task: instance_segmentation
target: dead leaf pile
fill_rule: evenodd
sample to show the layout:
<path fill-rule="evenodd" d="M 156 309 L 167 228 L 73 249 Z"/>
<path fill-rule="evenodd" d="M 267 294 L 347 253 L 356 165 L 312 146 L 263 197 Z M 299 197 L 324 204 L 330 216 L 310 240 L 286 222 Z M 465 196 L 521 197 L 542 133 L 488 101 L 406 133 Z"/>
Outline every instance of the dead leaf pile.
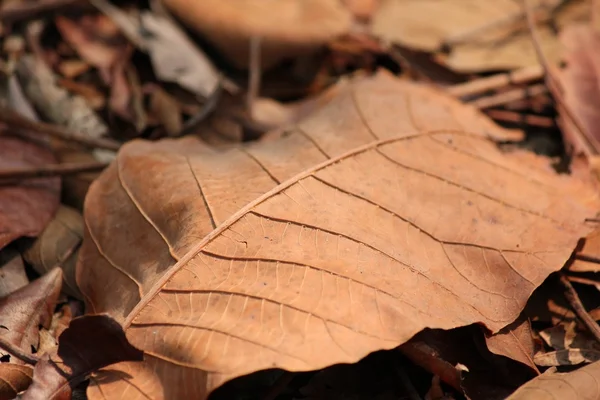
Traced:
<path fill-rule="evenodd" d="M 597 2 L 581 0 L 424 1 L 404 0 L 266 0 L 111 2 L 107 0 L 10 0 L 0 7 L 0 399 L 315 399 L 585 399 L 598 397 L 600 350 L 600 255 L 598 146 Z"/>

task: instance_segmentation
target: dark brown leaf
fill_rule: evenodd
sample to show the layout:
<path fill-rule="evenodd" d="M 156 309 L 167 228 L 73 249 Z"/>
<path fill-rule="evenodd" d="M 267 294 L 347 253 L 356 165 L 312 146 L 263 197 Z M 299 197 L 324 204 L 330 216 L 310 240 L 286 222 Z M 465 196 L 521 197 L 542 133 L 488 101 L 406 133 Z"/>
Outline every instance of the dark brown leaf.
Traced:
<path fill-rule="evenodd" d="M 34 370 L 33 383 L 22 398 L 24 400 L 41 400 L 70 399 L 70 391 L 96 370 L 123 361 L 142 361 L 143 353 L 129 344 L 120 325 L 111 318 L 105 315 L 89 315 L 73 319 L 69 327 L 60 335 L 58 349 L 56 353 L 48 355 L 37 364 Z"/>

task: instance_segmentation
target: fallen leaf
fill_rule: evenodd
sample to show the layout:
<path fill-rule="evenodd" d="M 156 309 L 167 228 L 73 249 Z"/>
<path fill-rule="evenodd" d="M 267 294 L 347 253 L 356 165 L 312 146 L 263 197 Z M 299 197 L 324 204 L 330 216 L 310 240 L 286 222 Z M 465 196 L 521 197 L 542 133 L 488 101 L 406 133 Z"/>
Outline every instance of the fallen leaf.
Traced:
<path fill-rule="evenodd" d="M 0 363 L 0 400 L 10 400 L 16 398 L 17 394 L 28 388 L 32 381 L 33 371 L 32 367 L 24 365 L 18 365 L 7 363 Z"/>
<path fill-rule="evenodd" d="M 263 0 L 259 2 L 248 0 L 193 0 L 165 0 L 165 4 L 172 12 L 213 44 L 238 67 L 248 67 L 250 37 L 261 37 L 261 64 L 265 69 L 283 59 L 313 52 L 333 39 L 350 31 L 352 20 L 351 12 L 337 0 Z"/>
<path fill-rule="evenodd" d="M 486 343 L 489 350 L 493 353 L 505 356 L 529 366 L 534 371 L 539 374 L 539 372 L 533 359 L 535 352 L 535 346 L 532 335 L 530 321 L 524 317 L 507 326 L 494 335 L 486 336 Z"/>
<path fill-rule="evenodd" d="M 108 84 L 113 81 L 113 72 L 115 65 L 122 62 L 124 58 L 128 58 L 131 46 L 121 34 L 119 28 L 108 18 L 102 14 L 92 15 L 88 14 L 74 20 L 64 16 L 58 15 L 55 19 L 56 26 L 63 37 L 77 52 L 85 61 L 99 69 L 101 75 L 104 81 Z"/>
<path fill-rule="evenodd" d="M 15 250 L 9 247 L 4 247 L 0 252 L 0 298 L 4 297 L 17 290 L 25 286 L 29 283 L 21 255 Z"/>
<path fill-rule="evenodd" d="M 75 269 L 79 247 L 83 237 L 83 218 L 79 212 L 71 208 L 61 205 L 53 219 L 29 249 L 26 250 L 23 255 L 27 262 L 31 264 L 38 273 L 42 275 L 54 268 L 58 266 L 63 270 L 63 276 L 64 282 L 63 291 L 77 298 L 81 298 L 75 279 Z"/>
<path fill-rule="evenodd" d="M 589 365 L 568 373 L 545 373 L 524 385 L 512 394 L 507 400 L 537 400 L 596 399 L 600 397 L 600 361 Z"/>
<path fill-rule="evenodd" d="M 38 235 L 50 221 L 59 204 L 60 188 L 60 178 L 40 178 L 24 180 L 16 184 L 0 184 L 0 249 L 19 237 L 25 236 L 34 237 Z M 9 135 L 6 131 L 0 131 L 0 169 L 4 170 L 27 167 L 34 167 L 56 163 L 55 159 L 49 150 Z"/>
<path fill-rule="evenodd" d="M 570 112 L 581 126 L 594 142 L 595 148 L 600 148 L 600 133 L 598 129 L 600 118 L 596 108 L 600 105 L 600 90 L 598 86 L 598 75 L 600 71 L 600 60 L 596 55 L 600 47 L 600 36 L 592 27 L 585 25 L 572 25 L 563 30 L 560 37 L 565 51 L 564 58 L 567 66 L 558 72 L 564 101 Z M 561 118 L 565 140 L 574 147 L 576 151 L 581 151 L 584 147 L 579 142 L 579 135 L 575 132 L 576 128 L 569 116 L 561 112 Z"/>
<path fill-rule="evenodd" d="M 141 361 L 144 354 L 129 344 L 120 325 L 105 315 L 90 315 L 73 319 L 67 329 L 60 335 L 57 353 L 48 355 L 41 359 L 35 366 L 32 385 L 22 397 L 23 400 L 60 399 L 71 399 L 70 391 L 95 371 L 99 369 L 121 361 L 134 360 Z"/>
<path fill-rule="evenodd" d="M 385 0 L 373 16 L 372 29 L 373 34 L 385 40 L 418 50 L 437 53 L 437 59 L 455 71 L 468 72 L 487 70 L 510 69 L 534 65 L 539 63 L 525 20 L 521 1 L 504 0 L 485 2 L 475 0 Z M 538 0 L 532 4 L 542 5 L 536 8 L 546 21 L 550 18 L 559 29 L 571 22 L 589 17 L 589 6 L 582 1 L 570 2 L 566 4 L 559 0 Z M 541 47 L 546 57 L 551 61 L 558 61 L 561 49 L 553 28 L 547 24 L 537 27 Z M 444 52 L 444 47 L 448 47 L 448 52 Z"/>
<path fill-rule="evenodd" d="M 165 81 L 176 82 L 182 87 L 203 98 L 209 98 L 220 87 L 220 78 L 219 74 L 208 58 L 202 53 L 176 24 L 167 17 L 148 12 L 142 12 L 137 19 L 130 18 L 126 13 L 104 0 L 91 0 L 91 3 L 113 20 L 130 40 L 139 48 L 148 53 L 151 59 L 155 75 Z M 139 32 L 145 32 L 144 36 Z"/>
<path fill-rule="evenodd" d="M 0 326 L 0 338 L 27 353 L 37 351 L 39 343 L 39 327 L 49 328 L 55 306 L 60 292 L 62 281 L 62 272 L 59 268 L 55 268 L 43 276 L 0 300 Z"/>
<path fill-rule="evenodd" d="M 580 190 L 573 194 L 569 177 L 548 173 L 500 151 L 490 138 L 507 139 L 512 133 L 497 127 L 475 110 L 434 90 L 380 74 L 373 78 L 357 80 L 322 108 L 275 140 L 248 144 L 220 152 L 199 151 L 192 141 L 164 140 L 156 144 L 136 140 L 123 147 L 116 160 L 90 188 L 85 207 L 86 230 L 77 270 L 77 280 L 90 312 L 107 312 L 124 324 L 129 341 L 147 352 L 145 364 L 120 369 L 134 377 L 90 386 L 87 392 L 92 399 L 107 391 L 117 394 L 130 385 L 151 398 L 204 397 L 228 379 L 262 369 L 312 370 L 332 364 L 355 362 L 374 350 L 395 348 L 426 327 L 449 329 L 479 322 L 495 333 L 518 317 L 529 295 L 552 272 L 562 268 L 580 237 L 591 229 L 583 220 L 597 209 L 596 194 Z"/>
<path fill-rule="evenodd" d="M 540 336 L 549 347 L 556 351 L 540 352 L 536 354 L 534 359 L 536 364 L 542 366 L 553 366 L 574 365 L 596 361 L 600 359 L 600 344 L 585 331 L 576 330 L 577 322 L 573 321 L 564 322 L 539 332 Z"/>
<path fill-rule="evenodd" d="M 82 211 L 84 200 L 90 185 L 99 175 L 99 173 L 82 173 L 77 175 L 67 176 L 62 178 L 62 202 L 66 205 L 68 205 Z M 93 155 L 87 152 L 69 147 L 66 147 L 56 150 L 56 154 L 61 163 L 86 163 L 96 161 Z"/>

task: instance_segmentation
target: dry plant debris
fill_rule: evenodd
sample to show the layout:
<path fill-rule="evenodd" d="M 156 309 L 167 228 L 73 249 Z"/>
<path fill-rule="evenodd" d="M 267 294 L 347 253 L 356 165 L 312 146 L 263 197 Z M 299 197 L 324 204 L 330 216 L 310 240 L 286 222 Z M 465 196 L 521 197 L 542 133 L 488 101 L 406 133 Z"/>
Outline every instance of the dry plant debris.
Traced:
<path fill-rule="evenodd" d="M 600 161 L 598 61 L 598 2 L 587 0 L 504 0 L 495 2 L 435 0 L 238 0 L 204 1 L 12 0 L 0 4 L 0 399 L 258 399 L 586 399 L 599 397 L 600 327 Z"/>

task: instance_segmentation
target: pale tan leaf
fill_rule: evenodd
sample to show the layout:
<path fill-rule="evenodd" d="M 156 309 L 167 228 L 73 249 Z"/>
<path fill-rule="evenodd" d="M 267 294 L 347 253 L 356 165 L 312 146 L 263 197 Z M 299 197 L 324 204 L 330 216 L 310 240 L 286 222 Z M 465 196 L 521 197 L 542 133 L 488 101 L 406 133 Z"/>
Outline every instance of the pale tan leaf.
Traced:
<path fill-rule="evenodd" d="M 25 270 L 25 268 L 22 257 L 17 251 L 10 247 L 0 250 L 0 297 L 4 297 L 17 290 L 25 286 L 29 283 Z"/>
<path fill-rule="evenodd" d="M 537 65 L 538 61 L 524 17 L 522 1 L 502 0 L 491 2 L 474 0 L 383 0 L 381 6 L 375 13 L 373 19 L 373 34 L 389 41 L 420 50 L 431 52 L 440 52 L 444 47 L 448 47 L 449 53 L 438 53 L 438 59 L 454 70 L 465 72 L 484 70 L 505 69 Z M 566 4 L 559 0 L 539 0 L 531 3 L 539 5 L 534 10 L 546 24 L 537 26 L 541 47 L 548 59 L 558 61 L 561 49 L 557 37 L 547 22 L 552 18 L 558 29 L 575 20 L 588 17 L 589 6 L 582 1 L 570 2 Z"/>
<path fill-rule="evenodd" d="M 596 362 L 587 366 L 568 373 L 546 373 L 534 379 L 523 386 L 510 396 L 507 400 L 571 400 L 596 399 L 600 398 L 600 362 Z"/>
<path fill-rule="evenodd" d="M 87 390 L 91 399 L 109 391 L 117 396 L 129 386 L 128 395 L 156 398 L 205 398 L 212 389 L 229 379 L 264 368 L 311 370 L 337 363 L 354 362 L 373 351 L 399 346 L 425 327 L 447 329 L 481 322 L 494 333 L 517 318 L 533 290 L 552 272 L 562 268 L 580 237 L 591 230 L 583 221 L 597 209 L 597 194 L 573 186 L 569 179 L 502 153 L 491 139 L 508 139 L 513 133 L 497 127 L 473 109 L 431 89 L 379 74 L 375 78 L 360 79 L 344 88 L 335 99 L 275 140 L 244 145 L 219 152 L 205 150 L 190 138 L 152 144 L 138 140 L 123 147 L 117 159 L 92 186 L 85 207 L 86 232 L 76 277 L 91 312 L 108 312 L 124 324 L 129 341 L 147 352 L 144 366 L 114 365 L 111 374 L 131 374 L 130 380 L 100 379 Z"/>
<path fill-rule="evenodd" d="M 547 367 L 556 366 L 560 366 L 575 365 L 594 362 L 600 360 L 600 350 L 590 349 L 586 349 L 568 348 L 570 349 L 565 349 L 547 352 L 543 352 L 537 353 L 534 357 L 535 364 L 541 366 Z"/>

